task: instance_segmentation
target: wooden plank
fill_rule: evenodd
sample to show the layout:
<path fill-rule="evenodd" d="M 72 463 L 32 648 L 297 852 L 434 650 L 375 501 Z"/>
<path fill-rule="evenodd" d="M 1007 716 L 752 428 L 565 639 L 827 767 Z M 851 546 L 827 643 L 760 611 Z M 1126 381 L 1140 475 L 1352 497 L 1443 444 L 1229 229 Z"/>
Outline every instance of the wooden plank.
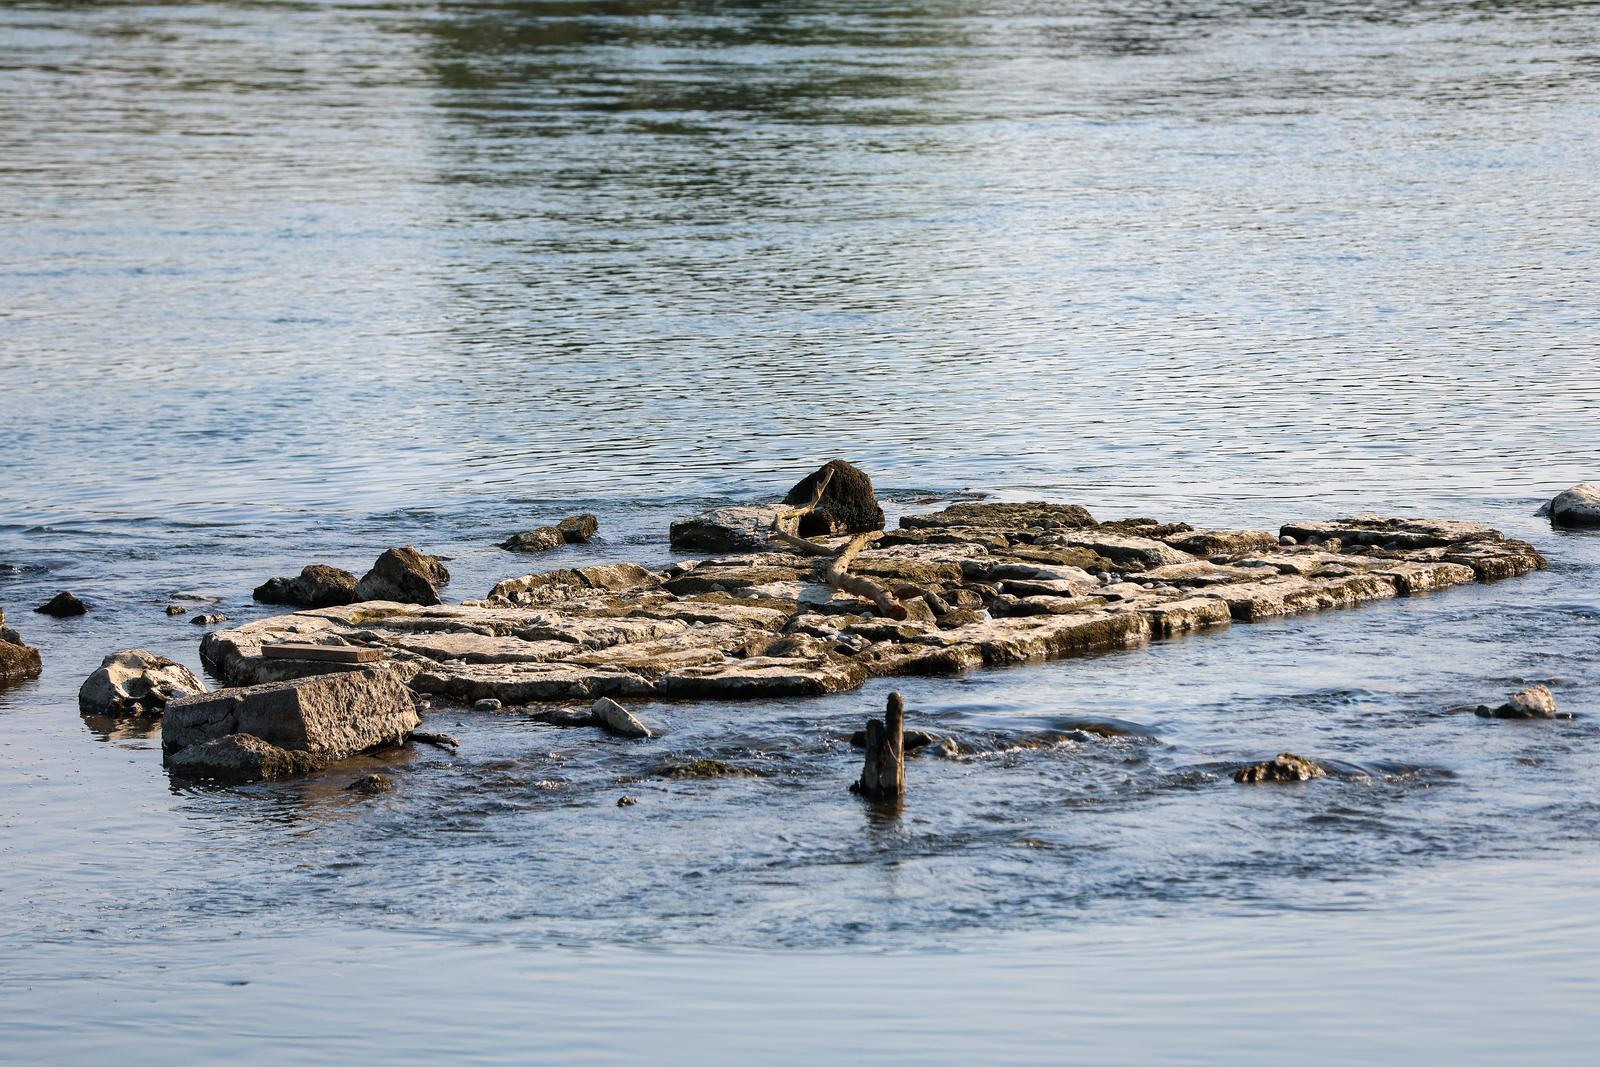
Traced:
<path fill-rule="evenodd" d="M 262 654 L 269 658 L 296 659 L 346 663 L 363 663 L 381 660 L 385 654 L 379 649 L 354 646 L 343 646 L 288 642 L 262 646 Z"/>

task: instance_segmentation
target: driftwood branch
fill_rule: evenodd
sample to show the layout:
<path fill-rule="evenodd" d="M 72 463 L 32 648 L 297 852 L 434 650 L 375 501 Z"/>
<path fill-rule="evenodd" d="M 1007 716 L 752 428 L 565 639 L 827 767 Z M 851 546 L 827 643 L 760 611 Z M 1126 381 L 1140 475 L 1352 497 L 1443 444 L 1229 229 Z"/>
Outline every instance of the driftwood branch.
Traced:
<path fill-rule="evenodd" d="M 899 621 L 908 618 L 908 612 L 889 591 L 870 579 L 848 573 L 849 566 L 866 546 L 882 534 L 875 532 L 857 534 L 843 546 L 834 549 L 797 534 L 799 519 L 816 510 L 833 475 L 831 468 L 820 479 L 809 501 L 801 505 L 786 508 L 773 518 L 769 537 L 809 555 L 830 558 L 822 572 L 823 579 L 835 589 L 872 601 L 882 615 Z"/>

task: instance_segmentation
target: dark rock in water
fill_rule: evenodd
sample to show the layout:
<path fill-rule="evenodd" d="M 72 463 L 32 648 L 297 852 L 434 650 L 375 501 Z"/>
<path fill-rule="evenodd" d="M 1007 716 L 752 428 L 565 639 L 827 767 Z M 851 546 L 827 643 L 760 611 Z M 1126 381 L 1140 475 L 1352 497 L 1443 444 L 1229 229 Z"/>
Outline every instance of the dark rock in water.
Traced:
<path fill-rule="evenodd" d="M 773 521 L 784 511 L 780 504 L 762 504 L 721 507 L 675 521 L 670 526 L 670 546 L 677 551 L 732 552 L 760 548 L 767 544 Z"/>
<path fill-rule="evenodd" d="M 1570 714 L 1560 712 L 1555 699 L 1548 687 L 1540 684 L 1518 691 L 1504 704 L 1492 709 L 1486 706 L 1477 707 L 1476 712 L 1479 716 L 1507 719 L 1544 719 L 1571 718 Z"/>
<path fill-rule="evenodd" d="M 287 778 L 320 770 L 327 762 L 309 753 L 281 748 L 250 734 L 236 733 L 186 747 L 168 758 L 167 765 L 174 773 L 182 776 L 240 783 Z"/>
<path fill-rule="evenodd" d="M 23 644 L 15 630 L 8 627 L 0 627 L 0 684 L 9 684 L 37 676 L 42 671 L 42 661 L 37 649 Z"/>
<path fill-rule="evenodd" d="M 189 609 L 181 605 L 175 604 L 168 604 L 165 609 L 167 616 L 180 616 L 186 614 Z M 271 581 L 282 581 L 282 579 L 274 579 Z M 258 595 L 256 599 L 261 599 Z"/>
<path fill-rule="evenodd" d="M 441 604 L 437 588 L 449 582 L 449 573 L 437 557 L 426 555 L 408 545 L 388 550 L 379 557 L 370 571 L 357 584 L 354 597 L 358 601 L 380 600 L 431 606 Z"/>
<path fill-rule="evenodd" d="M 636 799 L 627 795 L 620 796 L 616 803 L 616 807 L 624 807 L 633 806 L 638 803 Z"/>
<path fill-rule="evenodd" d="M 75 595 L 70 592 L 63 591 L 46 603 L 34 609 L 36 612 L 58 618 L 74 617 L 86 614 L 89 609 L 87 605 Z"/>
<path fill-rule="evenodd" d="M 930 746 L 941 746 L 947 739 L 939 735 L 933 734 L 923 730 L 907 729 L 903 733 L 904 750 L 909 753 Z M 865 730 L 857 730 L 850 736 L 850 742 L 854 747 L 861 748 L 865 747 L 867 738 Z"/>
<path fill-rule="evenodd" d="M 586 544 L 597 534 L 599 525 L 597 517 L 589 512 L 565 518 L 558 523 L 556 528 L 561 532 L 567 543 L 576 544 Z"/>
<path fill-rule="evenodd" d="M 561 530 L 549 526 L 516 533 L 498 546 L 506 550 L 532 553 L 548 551 L 562 546 L 568 543 Z"/>
<path fill-rule="evenodd" d="M 144 649 L 132 649 L 110 653 L 80 687 L 78 699 L 81 712 L 116 717 L 160 715 L 171 701 L 207 692 L 205 685 L 186 666 Z"/>
<path fill-rule="evenodd" d="M 551 709 L 531 714 L 530 718 L 534 721 L 562 727 L 589 727 L 599 725 L 598 721 L 590 712 L 567 709 Z"/>
<path fill-rule="evenodd" d="M 364 776 L 356 780 L 346 787 L 347 791 L 361 793 L 367 795 L 374 795 L 394 791 L 394 785 L 391 779 L 384 774 L 375 772 Z"/>
<path fill-rule="evenodd" d="M 253 598 L 262 603 L 285 604 L 305 608 L 322 608 L 346 605 L 355 602 L 357 581 L 354 575 L 341 569 L 321 564 L 313 564 L 304 567 L 300 575 L 294 578 L 282 577 L 273 578 L 253 591 Z"/>
<path fill-rule="evenodd" d="M 1573 528 L 1591 528 L 1600 527 L 1600 486 L 1585 482 L 1557 495 L 1545 508 L 1554 525 Z"/>
<path fill-rule="evenodd" d="M 830 461 L 795 485 L 785 498 L 784 503 L 791 506 L 809 502 L 820 480 L 831 473 L 828 484 L 815 510 L 800 518 L 799 533 L 803 536 L 823 536 L 881 530 L 886 522 L 885 514 L 879 505 L 870 478 L 863 471 L 848 462 L 836 459 Z"/>
<path fill-rule="evenodd" d="M 422 722 L 411 693 L 395 674 L 381 667 L 362 670 L 313 676 L 187 697 L 169 703 L 162 721 L 163 759 L 175 769 L 217 777 L 255 771 L 262 777 L 277 777 L 381 747 L 403 743 Z M 247 734 L 252 740 L 217 746 L 216 741 Z M 266 748 L 286 750 L 294 757 L 287 762 Z"/>
<path fill-rule="evenodd" d="M 1241 768 L 1234 773 L 1234 781 L 1240 783 L 1290 782 L 1301 782 L 1324 776 L 1326 772 L 1325 768 L 1311 760 L 1289 753 L 1283 753 L 1268 761 Z"/>
<path fill-rule="evenodd" d="M 227 620 L 227 616 L 222 613 L 214 612 L 212 613 L 205 613 L 194 616 L 188 621 L 192 624 L 203 626 L 210 626 L 219 625 Z"/>
<path fill-rule="evenodd" d="M 761 777 L 760 773 L 752 769 L 732 765 L 716 759 L 703 758 L 682 762 L 665 764 L 654 772 L 656 776 L 674 779 L 705 779 L 739 777 Z"/>

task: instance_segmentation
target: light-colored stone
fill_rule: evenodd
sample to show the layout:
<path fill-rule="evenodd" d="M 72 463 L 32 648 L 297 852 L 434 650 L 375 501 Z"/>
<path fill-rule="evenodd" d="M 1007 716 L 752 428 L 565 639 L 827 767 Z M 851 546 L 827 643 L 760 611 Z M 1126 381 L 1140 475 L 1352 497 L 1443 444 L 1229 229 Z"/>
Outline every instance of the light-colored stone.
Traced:
<path fill-rule="evenodd" d="M 172 701 L 206 692 L 206 686 L 185 666 L 145 649 L 132 649 L 111 653 L 104 658 L 100 667 L 82 683 L 78 696 L 80 712 L 116 717 L 160 714 Z"/>
<path fill-rule="evenodd" d="M 591 714 L 596 722 L 608 732 L 621 737 L 637 739 L 643 739 L 652 737 L 652 732 L 628 710 L 612 699 L 603 697 L 595 702 L 591 708 Z"/>
<path fill-rule="evenodd" d="M 1567 527 L 1600 527 L 1600 486 L 1585 481 L 1557 495 L 1548 505 L 1550 518 L 1555 525 Z"/>
<path fill-rule="evenodd" d="M 767 544 L 773 521 L 786 510 L 782 504 L 770 504 L 729 506 L 717 508 L 675 521 L 671 524 L 669 533 L 672 549 L 679 551 L 732 552 L 762 547 Z"/>
<path fill-rule="evenodd" d="M 1494 709 L 1479 707 L 1478 714 L 1495 718 L 1516 719 L 1550 719 L 1567 717 L 1560 712 L 1555 698 L 1547 686 L 1541 684 L 1528 687 L 1513 694 L 1507 702 Z"/>

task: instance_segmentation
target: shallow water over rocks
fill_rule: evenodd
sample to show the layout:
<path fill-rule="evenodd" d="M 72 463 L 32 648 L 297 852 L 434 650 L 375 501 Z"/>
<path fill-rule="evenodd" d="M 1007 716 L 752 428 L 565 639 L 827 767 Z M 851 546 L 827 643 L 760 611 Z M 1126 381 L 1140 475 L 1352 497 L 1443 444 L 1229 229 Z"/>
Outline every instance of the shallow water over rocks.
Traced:
<path fill-rule="evenodd" d="M 1531 513 L 1559 490 L 1600 477 L 1600 315 L 1592 298 L 1597 15 L 1585 4 L 935 5 L 377 3 L 11 4 L 0 15 L 0 606 L 45 662 L 40 679 L 0 690 L 0 1051 L 37 1063 L 102 1052 L 148 1061 L 164 1040 L 205 1059 L 217 1024 L 253 1032 L 260 1012 L 306 1002 L 300 1059 L 491 1057 L 542 1027 L 555 1057 L 617 1061 L 651 1051 L 545 987 L 598 995 L 637 983 L 642 1013 L 707 1061 L 760 1046 L 773 1061 L 864 1050 L 926 1061 L 1146 1050 L 1149 1062 L 1252 1057 L 1263 1028 L 1293 1025 L 1374 1062 L 1438 1055 L 1582 1062 L 1592 1037 L 1596 791 L 1600 536 L 1555 530 Z M 351 766 L 347 775 L 221 790 L 174 784 L 148 722 L 79 717 L 76 688 L 111 649 L 145 647 L 199 669 L 198 630 L 166 604 L 257 620 L 251 588 L 316 561 L 362 575 L 381 551 L 403 543 L 448 556 L 453 600 L 527 570 L 499 541 L 580 511 L 599 516 L 600 540 L 539 556 L 541 566 L 670 562 L 668 523 L 709 506 L 768 501 L 835 454 L 869 470 L 894 520 L 976 491 L 1240 529 L 1369 511 L 1476 518 L 1537 545 L 1552 567 L 1530 577 L 1047 665 L 902 681 L 913 726 L 959 740 L 958 758 L 917 757 L 904 813 L 890 818 L 843 792 L 861 762 L 848 740 L 892 683 L 814 700 L 641 708 L 656 738 L 631 742 L 506 714 L 459 712 L 429 724 L 462 742 Z M 357 998 L 424 994 L 460 1015 L 342 1032 L 340 989 Z M 1331 773 L 1305 784 L 1234 785 L 1231 771 L 1283 751 L 1318 759 Z M 1471 710 L 1547 683 L 1572 721 L 1486 721 Z M 901 984 L 904 1028 L 885 1035 L 861 1011 L 886 976 Z M 95 610 L 59 621 L 26 610 L 69 587 Z M 672 779 L 659 768 L 702 758 L 760 775 Z M 396 787 L 370 796 L 343 787 L 375 771 Z M 771 1007 L 785 986 L 805 1008 L 789 1019 Z"/>

